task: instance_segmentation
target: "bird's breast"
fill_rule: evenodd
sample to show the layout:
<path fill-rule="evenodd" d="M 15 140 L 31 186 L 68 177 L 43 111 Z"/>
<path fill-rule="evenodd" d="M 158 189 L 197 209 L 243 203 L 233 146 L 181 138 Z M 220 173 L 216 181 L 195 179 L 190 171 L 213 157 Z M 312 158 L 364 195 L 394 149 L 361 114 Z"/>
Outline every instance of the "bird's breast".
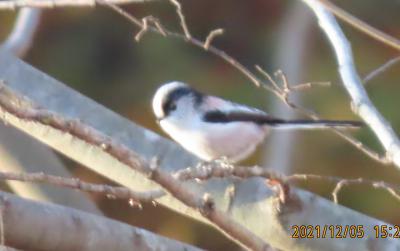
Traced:
<path fill-rule="evenodd" d="M 161 126 L 172 138 L 186 149 L 205 161 L 209 161 L 225 157 L 234 162 L 239 161 L 247 157 L 253 152 L 258 144 L 263 141 L 267 132 L 264 128 L 252 123 L 241 122 L 225 123 L 211 123 L 197 122 L 199 123 L 189 125 L 166 122 L 162 121 Z"/>

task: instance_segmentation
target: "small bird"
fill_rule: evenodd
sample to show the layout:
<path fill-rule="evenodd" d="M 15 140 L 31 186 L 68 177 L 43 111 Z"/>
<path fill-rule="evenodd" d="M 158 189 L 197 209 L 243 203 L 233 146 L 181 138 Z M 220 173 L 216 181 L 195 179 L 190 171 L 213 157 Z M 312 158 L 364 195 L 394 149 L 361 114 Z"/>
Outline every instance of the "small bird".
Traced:
<path fill-rule="evenodd" d="M 190 152 L 205 161 L 211 161 L 224 158 L 232 163 L 238 162 L 245 159 L 254 152 L 257 147 L 266 137 L 271 129 L 314 129 L 335 128 L 339 129 L 350 128 L 358 128 L 364 125 L 360 122 L 356 121 L 312 120 L 286 120 L 274 117 L 261 110 L 244 105 L 225 100 L 221 98 L 204 94 L 192 88 L 184 83 L 175 81 L 164 84 L 158 88 L 154 96 L 152 103 L 153 110 L 159 124 L 164 131 L 174 140 Z"/>

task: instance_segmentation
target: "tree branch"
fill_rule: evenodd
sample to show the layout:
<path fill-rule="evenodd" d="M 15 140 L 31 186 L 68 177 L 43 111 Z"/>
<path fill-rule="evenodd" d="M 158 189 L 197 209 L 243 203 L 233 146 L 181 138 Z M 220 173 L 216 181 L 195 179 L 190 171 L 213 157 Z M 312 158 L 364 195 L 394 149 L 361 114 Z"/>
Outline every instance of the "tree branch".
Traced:
<path fill-rule="evenodd" d="M 3 110 L 6 116 L 10 115 L 28 122 L 38 123 L 50 127 L 63 133 L 68 134 L 77 139 L 85 142 L 93 147 L 98 147 L 122 163 L 146 176 L 161 186 L 172 195 L 187 206 L 199 212 L 204 217 L 230 237 L 247 247 L 253 250 L 270 250 L 269 245 L 250 231 L 234 221 L 227 215 L 216 208 L 213 200 L 209 194 L 198 195 L 190 190 L 187 186 L 171 176 L 168 172 L 161 170 L 158 166 L 148 162 L 135 152 L 114 140 L 104 135 L 92 128 L 76 120 L 71 120 L 65 119 L 58 115 L 39 108 L 36 105 L 12 92 L 5 85 L 0 83 L 0 106 Z"/>
<path fill-rule="evenodd" d="M 320 119 L 314 113 L 293 103 L 290 97 L 294 91 L 303 90 L 303 88 L 292 88 L 289 84 L 284 74 L 280 72 L 279 77 L 282 77 L 284 87 L 282 88 L 277 85 L 274 79 L 273 79 L 257 65 L 256 69 L 261 72 L 269 83 L 265 82 L 260 79 L 251 71 L 225 52 L 211 45 L 207 44 L 207 40 L 203 42 L 190 35 L 189 36 L 182 34 L 170 31 L 164 28 L 160 29 L 160 25 L 157 21 L 154 27 L 148 25 L 148 22 L 141 22 L 139 19 L 125 11 L 117 5 L 100 0 L 97 0 L 98 3 L 106 6 L 117 13 L 136 26 L 140 28 L 139 34 L 139 38 L 143 35 L 143 31 L 150 31 L 165 37 L 177 38 L 195 46 L 210 52 L 220 58 L 240 72 L 252 82 L 255 86 L 264 88 L 264 89 L 273 93 L 289 107 L 302 114 L 314 119 Z M 332 131 L 373 159 L 383 164 L 387 164 L 388 160 L 370 149 L 348 134 L 336 129 L 332 129 Z M 186 28 L 185 20 L 181 18 L 181 27 L 183 24 Z M 178 7 L 177 12 L 182 11 Z"/>
<path fill-rule="evenodd" d="M 340 19 L 349 24 L 358 30 L 380 42 L 393 48 L 399 51 L 400 49 L 400 40 L 389 35 L 377 29 L 366 23 L 354 16 L 342 9 L 327 0 L 318 0 L 318 2 L 335 15 Z"/>
<path fill-rule="evenodd" d="M 1 212 L 4 228 L 4 236 L 6 245 L 25 250 L 62 251 L 78 250 L 83 251 L 111 250 L 116 251 L 123 251 L 135 249 L 140 251 L 149 250 L 188 250 L 192 251 L 199 250 L 198 248 L 154 234 L 145 230 L 141 229 L 113 220 L 54 204 L 42 203 L 20 198 L 11 194 L 0 192 L 0 200 Z"/>
<path fill-rule="evenodd" d="M 365 121 L 376 135 L 386 151 L 386 156 L 398 167 L 400 167 L 400 141 L 390 125 L 380 113 L 379 113 L 370 100 L 367 93 L 364 88 L 358 75 L 353 60 L 353 56 L 350 44 L 347 40 L 340 27 L 331 13 L 324 9 L 323 5 L 317 0 L 303 0 L 315 13 L 318 18 L 320 27 L 325 33 L 332 45 L 338 62 L 339 70 L 343 83 L 351 98 L 353 111 Z"/>
<path fill-rule="evenodd" d="M 303 190 L 291 188 L 288 203 L 279 203 L 272 188 L 265 185 L 265 179 L 255 177 L 247 179 L 235 181 L 235 192 L 231 194 L 232 186 L 232 179 L 212 179 L 199 183 L 192 181 L 185 182 L 182 188 L 201 195 L 210 194 L 216 208 L 233 219 L 273 246 L 285 250 L 306 250 L 310 251 L 325 250 L 371 250 L 370 246 L 380 250 L 400 248 L 400 243 L 390 239 L 374 239 L 373 226 L 385 223 L 343 207 Z M 44 109 L 52 111 L 62 116 L 81 121 L 124 145 L 149 160 L 157 155 L 159 162 L 158 170 L 173 173 L 189 166 L 195 166 L 199 161 L 174 143 L 162 138 L 154 133 L 138 126 L 100 105 L 74 91 L 3 51 L 0 50 L 0 78 L 5 80 L 10 89 L 27 97 Z M 0 118 L 8 124 L 16 127 L 80 163 L 105 176 L 135 191 L 145 191 L 160 188 L 154 182 L 150 182 L 145 175 L 138 173 L 105 152 L 103 148 L 89 144 L 67 133 L 56 130 L 51 127 L 17 118 L 0 110 Z M 364 225 L 365 238 L 355 240 L 347 238 L 339 239 L 291 239 L 293 225 L 310 225 Z M 206 222 L 199 212 L 185 205 L 167 194 L 156 201 L 190 217 Z M 26 105 L 31 109 L 31 105 L 15 100 L 15 104 Z"/>
<path fill-rule="evenodd" d="M 31 46 L 33 39 L 35 33 L 39 24 L 41 15 L 41 10 L 37 9 L 28 8 L 24 8 L 19 11 L 14 27 L 12 31 L 6 40 L 1 46 L 5 49 L 11 52 L 20 57 L 24 56 L 28 50 Z M 0 1 L 0 6 L 2 3 Z"/>
<path fill-rule="evenodd" d="M 338 194 L 344 186 L 361 184 L 368 185 L 376 189 L 380 189 L 384 190 L 400 202 L 399 186 L 380 181 L 371 180 L 363 178 L 348 179 L 339 177 L 329 176 L 324 176 L 312 174 L 295 174 L 285 177 L 285 180 L 289 182 L 301 180 L 319 180 L 325 182 L 330 182 L 336 184 L 334 189 L 332 193 L 333 202 L 338 203 Z"/>
<path fill-rule="evenodd" d="M 25 172 L 46 171 L 46 173 L 55 174 L 61 176 L 69 176 L 70 174 L 60 161 L 54 152 L 31 138 L 23 134 L 18 130 L 0 125 L 0 153 L 2 157 L 0 162 L 3 167 L 3 171 L 18 171 Z M 12 182 L 6 182 L 14 192 L 24 197 L 44 201 L 50 201 L 101 215 L 102 213 L 90 199 L 79 193 L 70 193 L 64 189 L 60 189 L 55 187 L 51 188 L 32 184 Z M 17 15 L 13 29 L 1 47 L 22 58 L 33 44 L 33 39 L 39 24 L 42 10 L 30 8 L 22 8 Z"/>
<path fill-rule="evenodd" d="M 396 64 L 400 62 L 400 56 L 398 56 L 396 57 L 391 59 L 377 68 L 372 71 L 366 75 L 362 81 L 364 84 L 365 85 L 373 79 L 387 70 L 392 67 Z"/>
<path fill-rule="evenodd" d="M 45 174 L 46 173 L 22 173 L 4 172 L 0 172 L 0 179 L 7 180 L 42 183 L 69 188 L 75 189 L 87 192 L 100 193 L 104 194 L 111 198 L 127 199 L 131 199 L 136 202 L 151 202 L 166 194 L 162 190 L 158 190 L 142 192 L 133 191 L 125 187 L 119 187 L 102 184 L 95 184 L 82 181 L 77 178 L 69 178 Z"/>
<path fill-rule="evenodd" d="M 95 7 L 97 0 L 39 0 L 41 1 L 33 0 L 4 0 L 0 2 L 0 9 L 10 10 L 14 10 L 25 7 L 40 8 L 47 8 L 70 7 Z M 138 3 L 142 3 L 156 1 L 154 0 L 102 0 L 109 3 L 121 5 L 125 4 Z"/>
<path fill-rule="evenodd" d="M 282 69 L 293 84 L 301 82 L 301 76 L 306 67 L 305 58 L 307 51 L 306 47 L 309 36 L 312 20 L 301 2 L 296 1 L 291 3 L 289 9 L 285 15 L 282 23 L 277 30 L 280 31 L 276 36 L 275 46 L 274 64 L 276 68 Z M 291 169 L 294 168 L 293 157 L 294 150 L 298 145 L 298 133 L 294 130 L 289 132 L 271 134 L 265 147 L 263 158 L 263 162 L 267 166 L 271 166 L 282 173 L 289 174 Z M 277 114 L 288 119 L 294 119 L 298 114 L 292 109 L 278 99 L 274 99 L 269 105 L 271 114 Z M 292 94 L 292 102 L 300 103 L 302 94 L 297 92 Z"/>

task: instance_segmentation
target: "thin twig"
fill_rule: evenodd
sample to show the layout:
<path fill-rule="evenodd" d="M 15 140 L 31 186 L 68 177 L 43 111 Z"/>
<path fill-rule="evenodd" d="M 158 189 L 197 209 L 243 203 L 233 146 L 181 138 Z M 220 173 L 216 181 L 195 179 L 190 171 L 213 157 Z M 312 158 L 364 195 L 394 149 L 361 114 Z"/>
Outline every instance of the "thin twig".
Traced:
<path fill-rule="evenodd" d="M 342 9 L 327 0 L 317 0 L 317 1 L 336 16 L 367 35 L 397 50 L 400 50 L 400 40 L 389 35 L 375 28 L 354 16 Z"/>
<path fill-rule="evenodd" d="M 101 193 L 106 195 L 111 198 L 128 199 L 132 199 L 138 202 L 150 202 L 161 197 L 165 195 L 165 192 L 161 190 L 155 190 L 151 191 L 141 192 L 134 191 L 125 187 L 120 187 L 112 186 L 104 184 L 95 184 L 82 181 L 77 178 L 69 178 L 45 174 L 43 173 L 22 173 L 4 172 L 0 172 L 0 179 L 5 180 L 12 180 L 28 182 L 44 183 L 59 186 L 75 189 L 87 192 Z"/>
<path fill-rule="evenodd" d="M 39 8 L 44 8 L 49 9 L 63 7 L 94 7 L 96 4 L 96 0 L 39 0 L 41 1 L 33 0 L 2 0 L 0 3 L 0 9 L 12 10 L 16 10 L 20 8 L 26 7 Z M 156 0 L 103 0 L 106 2 L 120 5 L 136 3 L 143 3 L 150 2 Z"/>
<path fill-rule="evenodd" d="M 338 194 L 344 186 L 355 184 L 364 184 L 369 185 L 375 188 L 379 188 L 384 190 L 400 201 L 400 196 L 397 191 L 399 191 L 399 187 L 382 181 L 377 181 L 361 178 L 349 179 L 331 176 L 326 176 L 310 174 L 295 174 L 287 176 L 277 173 L 269 169 L 257 166 L 248 167 L 244 166 L 234 166 L 228 163 L 220 162 L 213 162 L 211 163 L 201 164 L 195 167 L 190 167 L 179 171 L 174 174 L 174 177 L 182 181 L 189 180 L 207 180 L 213 178 L 222 178 L 235 177 L 244 179 L 254 177 L 261 177 L 267 179 L 269 183 L 286 187 L 285 183 L 295 181 L 312 179 L 331 182 L 337 184 L 332 192 L 333 199 L 335 203 L 338 203 Z"/>
<path fill-rule="evenodd" d="M 344 187 L 342 186 L 349 185 L 351 182 L 352 184 L 352 181 L 346 180 L 342 180 L 338 182 L 335 187 L 333 191 L 332 192 L 332 196 L 333 200 L 337 205 L 338 201 L 338 195 L 341 190 Z M 361 182 L 363 180 L 361 179 L 357 179 L 357 182 Z"/>
<path fill-rule="evenodd" d="M 260 65 L 255 65 L 256 70 L 260 72 L 272 85 L 279 94 L 282 91 L 280 87 L 274 79 L 275 78 L 272 78 L 270 74 L 259 66 Z"/>
<path fill-rule="evenodd" d="M 339 136 L 371 158 L 380 163 L 386 165 L 392 164 L 392 160 L 385 155 L 383 156 L 366 146 L 361 142 L 345 132 L 334 128 L 330 128 L 334 133 Z M 282 81 L 284 85 L 283 89 L 278 86 L 280 92 L 281 92 L 285 102 L 288 106 L 302 114 L 310 118 L 315 120 L 319 120 L 321 118 L 315 112 L 300 106 L 290 101 L 290 97 L 291 91 L 294 89 L 289 84 L 287 79 L 282 72 L 277 72 L 277 76 L 281 77 L 281 81 Z M 272 79 L 267 73 L 266 77 L 267 76 Z M 265 73 L 267 72 L 260 69 Z"/>
<path fill-rule="evenodd" d="M 188 41 L 192 37 L 190 33 L 187 25 L 185 19 L 185 17 L 182 11 L 182 7 L 178 0 L 169 0 L 175 7 L 180 20 L 180 24 L 185 35 L 186 39 L 188 39 Z"/>
<path fill-rule="evenodd" d="M 19 57 L 24 56 L 28 50 L 32 45 L 33 38 L 36 31 L 39 25 L 40 19 L 43 10 L 38 9 L 28 8 L 24 8 L 19 11 L 13 29 L 3 44 L 1 44 L 1 47 L 11 52 Z"/>
<path fill-rule="evenodd" d="M 220 28 L 218 29 L 212 30 L 208 35 L 204 43 L 204 49 L 207 50 L 209 49 L 210 45 L 216 36 L 222 35 L 224 32 L 224 30 Z"/>
<path fill-rule="evenodd" d="M 311 174 L 294 174 L 286 177 L 285 181 L 290 182 L 302 180 L 319 180 L 324 182 L 328 182 L 335 183 L 335 187 L 332 192 L 333 201 L 338 204 L 338 195 L 341 190 L 344 186 L 353 185 L 358 185 L 362 184 L 370 186 L 377 189 L 382 189 L 387 192 L 391 195 L 396 199 L 400 201 L 400 187 L 396 185 L 391 184 L 381 181 L 376 181 L 363 178 L 348 179 L 339 177 L 330 176 L 326 176 Z"/>
<path fill-rule="evenodd" d="M 363 80 L 363 84 L 365 85 L 374 78 L 381 74 L 396 64 L 400 62 L 400 56 L 398 56 L 396 57 L 391 59 L 377 68 L 372 71 L 365 76 Z"/>
<path fill-rule="evenodd" d="M 290 86 L 290 89 L 293 91 L 302 91 L 307 90 L 313 87 L 314 86 L 326 87 L 330 87 L 331 85 L 331 83 L 329 82 L 310 82 L 306 83 L 302 83 Z"/>
<path fill-rule="evenodd" d="M 400 142 L 396 134 L 388 122 L 377 110 L 369 98 L 367 93 L 362 84 L 359 76 L 355 68 L 351 47 L 348 41 L 334 17 L 330 12 L 326 10 L 319 0 L 303 0 L 315 13 L 318 18 L 320 27 L 325 33 L 333 46 L 337 58 L 340 75 L 341 75 L 342 81 L 352 100 L 351 102 L 353 111 L 363 119 L 375 134 L 383 146 L 386 152 L 387 160 L 392 162 L 398 167 L 400 167 Z"/>
<path fill-rule="evenodd" d="M 149 16 L 142 18 L 142 27 L 140 31 L 136 34 L 135 39 L 138 43 L 142 37 L 148 30 L 148 28 L 149 22 L 153 23 L 156 28 L 163 36 L 167 36 L 164 30 L 164 29 L 160 23 L 159 20 L 152 16 Z"/>
<path fill-rule="evenodd" d="M 248 69 L 227 53 L 217 48 L 212 45 L 210 45 L 207 51 L 211 52 L 211 53 L 220 58 L 246 76 L 252 83 L 258 87 L 262 87 L 267 90 L 270 91 L 279 97 L 281 95 L 276 90 L 262 81 Z M 105 6 L 116 12 L 127 20 L 135 25 L 141 29 L 143 29 L 143 25 L 140 20 L 116 5 L 103 0 L 96 0 L 97 3 Z M 171 30 L 164 29 L 166 36 L 176 38 L 185 41 L 194 46 L 204 49 L 204 42 L 192 36 L 188 39 L 186 35 L 170 31 Z M 153 27 L 148 27 L 148 31 L 163 35 L 159 30 Z"/>

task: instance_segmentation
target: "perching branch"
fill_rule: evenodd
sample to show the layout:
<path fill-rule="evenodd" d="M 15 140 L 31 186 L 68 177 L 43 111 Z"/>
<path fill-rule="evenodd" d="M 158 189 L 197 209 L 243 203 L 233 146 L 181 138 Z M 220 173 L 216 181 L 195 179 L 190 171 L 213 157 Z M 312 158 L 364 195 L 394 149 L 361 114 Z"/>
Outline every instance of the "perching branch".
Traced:
<path fill-rule="evenodd" d="M 189 207 L 200 212 L 200 214 L 225 233 L 230 237 L 247 247 L 253 250 L 270 250 L 269 245 L 250 231 L 236 222 L 223 212 L 217 209 L 212 198 L 209 194 L 196 194 L 188 189 L 187 185 L 183 184 L 168 173 L 158 167 L 158 164 L 150 163 L 134 152 L 125 146 L 110 138 L 104 135 L 92 128 L 76 120 L 71 120 L 65 119 L 56 114 L 40 109 L 36 105 L 14 93 L 3 84 L 0 83 L 0 106 L 2 110 L 3 116 L 14 116 L 18 119 L 24 120 L 28 122 L 41 124 L 70 135 L 95 147 L 99 147 L 106 153 L 133 169 L 141 173 L 158 184 L 180 201 Z M 86 186 L 87 190 L 90 187 Z"/>
<path fill-rule="evenodd" d="M 329 250 L 370 250 L 371 245 L 379 250 L 400 248 L 399 242 L 388 239 L 367 238 L 373 235 L 373 226 L 385 223 L 336 204 L 308 192 L 292 187 L 286 203 L 281 203 L 273 189 L 265 183 L 265 179 L 255 177 L 242 180 L 235 180 L 235 193 L 231 192 L 233 183 L 231 179 L 206 180 L 200 184 L 196 182 L 185 182 L 182 188 L 193 192 L 197 195 L 210 194 L 216 208 L 246 228 L 251 229 L 252 233 L 275 247 L 285 250 L 306 250 L 310 251 Z M 121 143 L 148 160 L 157 155 L 159 162 L 159 169 L 172 174 L 189 166 L 195 166 L 200 161 L 175 144 L 144 128 L 140 127 L 76 92 L 3 51 L 0 50 L 0 78 L 5 80 L 10 89 L 27 97 L 45 110 L 50 110 L 64 117 L 78 120 Z M 14 126 L 72 159 L 93 170 L 135 191 L 146 191 L 160 188 L 143 175 L 124 164 L 105 152 L 103 148 L 85 142 L 72 135 L 42 124 L 16 118 L 10 114 L 0 112 L 0 118 L 10 126 Z M 307 225 L 311 223 L 317 225 L 363 225 L 365 230 L 365 238 L 354 241 L 350 239 L 291 239 L 293 225 Z M 169 194 L 167 194 L 156 201 L 166 206 L 186 215 L 208 223 L 197 211 L 184 205 Z M 14 101 L 19 106 L 27 105 L 30 110 L 32 106 L 21 101 Z"/>
<path fill-rule="evenodd" d="M 364 88 L 358 75 L 354 65 L 351 47 L 340 27 L 331 13 L 324 9 L 323 5 L 317 0 L 303 0 L 315 13 L 318 18 L 320 27 L 325 33 L 332 45 L 334 49 L 336 56 L 342 81 L 352 100 L 351 104 L 354 112 L 362 118 L 369 126 L 378 138 L 386 151 L 387 158 L 392 161 L 398 167 L 400 167 L 400 141 L 390 125 L 380 113 L 379 113 L 370 100 L 367 93 Z"/>
<path fill-rule="evenodd" d="M 160 31 L 160 25 L 151 26 L 147 23 L 141 22 L 139 19 L 125 11 L 117 5 L 101 0 L 97 0 L 98 3 L 106 6 L 120 15 L 136 26 L 140 28 L 139 34 L 139 38 L 143 35 L 143 31 L 150 31 L 165 37 L 177 38 L 195 46 L 210 52 L 220 58 L 243 74 L 245 76 L 255 85 L 273 93 L 288 106 L 296 111 L 313 119 L 320 119 L 314 112 L 299 106 L 292 102 L 290 95 L 295 91 L 304 90 L 301 88 L 288 88 L 291 87 L 285 79 L 285 76 L 282 72 L 278 77 L 283 78 L 283 88 L 277 85 L 275 80 L 269 76 L 269 74 L 263 71 L 261 67 L 256 66 L 256 69 L 261 72 L 268 82 L 265 82 L 260 79 L 247 68 L 227 53 L 211 45 L 207 44 L 207 40 L 204 42 L 192 36 L 188 36 L 184 34 L 173 32 L 163 27 Z M 332 131 L 360 150 L 373 159 L 383 164 L 387 164 L 388 160 L 372 150 L 348 134 L 336 129 L 332 129 Z M 180 21 L 186 28 L 185 19 L 181 18 Z M 208 38 L 212 37 L 213 30 L 207 37 Z M 182 14 L 181 8 L 178 8 L 177 11 Z"/>
<path fill-rule="evenodd" d="M 248 167 L 240 166 L 234 166 L 222 163 L 210 163 L 188 168 L 179 171 L 174 174 L 175 177 L 181 180 L 208 180 L 212 178 L 225 178 L 232 177 L 244 179 L 254 177 L 261 177 L 266 179 L 269 185 L 273 186 L 276 185 L 287 186 L 287 184 L 302 180 L 306 181 L 309 180 L 316 180 L 326 182 L 334 183 L 335 187 L 332 193 L 333 201 L 338 204 L 338 194 L 344 186 L 365 184 L 377 189 L 381 189 L 387 192 L 400 202 L 400 187 L 398 186 L 381 181 L 371 180 L 363 178 L 349 179 L 339 177 L 310 174 L 297 174 L 287 175 L 281 174 L 269 169 L 257 166 Z"/>

